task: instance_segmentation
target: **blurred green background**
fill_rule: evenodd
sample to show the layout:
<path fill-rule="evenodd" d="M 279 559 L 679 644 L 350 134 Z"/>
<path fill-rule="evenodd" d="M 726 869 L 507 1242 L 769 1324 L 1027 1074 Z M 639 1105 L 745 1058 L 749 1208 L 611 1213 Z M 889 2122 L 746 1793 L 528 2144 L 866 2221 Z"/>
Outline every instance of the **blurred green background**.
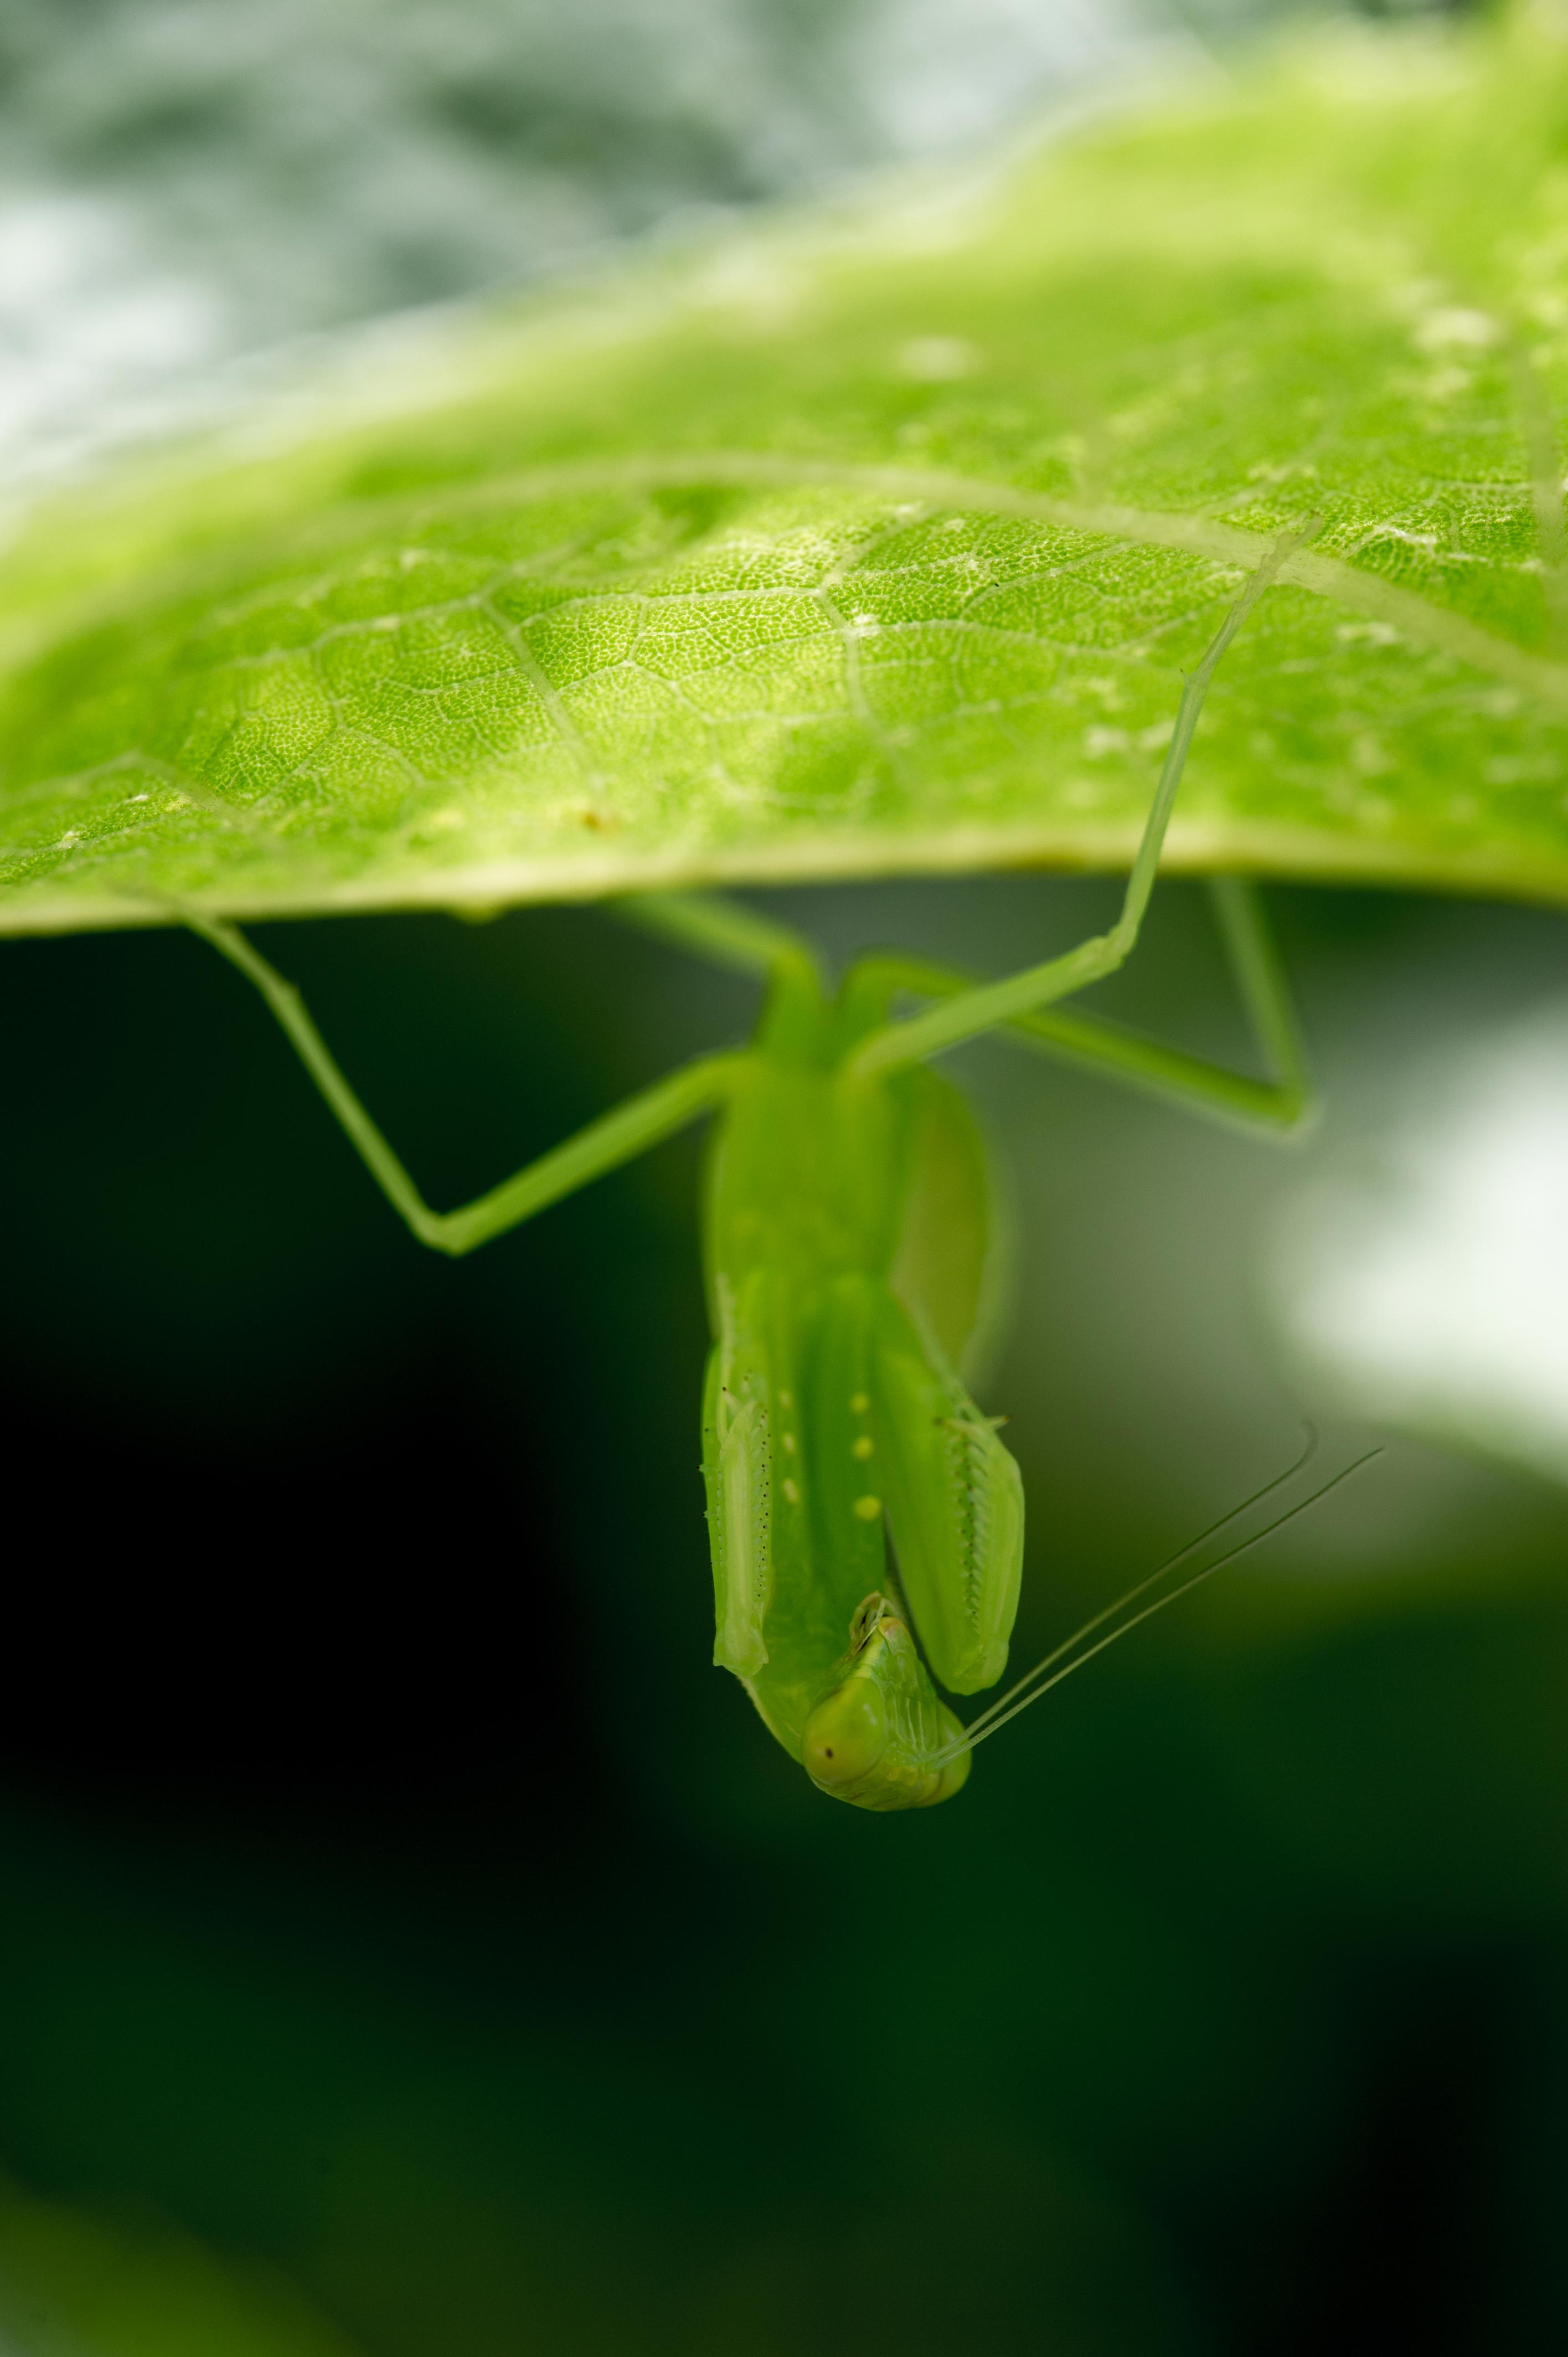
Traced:
<path fill-rule="evenodd" d="M 868 1818 L 817 1796 L 715 1672 L 696 1438 L 704 1330 L 694 1229 L 698 1144 L 682 1140 L 463 1265 L 423 1257 L 376 1200 L 258 1003 L 196 942 L 161 934 L 5 943 L 0 1061 L 5 1471 L 12 1501 L 0 1807 L 0 2349 L 27 2357 L 476 2357 L 615 2350 L 787 2357 L 1544 2350 L 1568 2329 L 1568 1489 L 1490 1459 L 1400 1437 L 1359 1480 L 988 1747 L 961 1803 L 926 1816 Z M 11 390 L 0 423 L 13 481 L 238 384 L 263 343 L 535 274 L 688 217 L 1012 136 L 1031 112 L 1092 102 L 1229 26 L 1012 0 L 595 0 L 568 14 L 539 5 L 6 5 L 0 18 Z M 1563 924 L 1552 912 L 1304 890 L 1273 896 L 1331 1109 L 1307 1149 L 1281 1155 L 987 1043 L 961 1058 L 1010 1171 L 1019 1239 L 1012 1335 L 988 1386 L 1028 1480 L 1032 1538 L 1017 1658 L 1026 1662 L 1293 1456 L 1305 1407 L 1273 1317 L 1275 1234 L 1292 1198 L 1563 991 Z M 749 994 L 587 911 L 532 910 L 477 928 L 430 916 L 265 929 L 263 946 L 295 979 L 434 1201 L 461 1200 L 683 1056 L 746 1032 Z M 1001 969 L 1104 921 L 1108 883 L 1015 877 L 762 895 L 841 955 L 881 939 Z M 1244 1051 L 1197 890 L 1173 885 L 1107 1008 L 1214 1051 Z"/>

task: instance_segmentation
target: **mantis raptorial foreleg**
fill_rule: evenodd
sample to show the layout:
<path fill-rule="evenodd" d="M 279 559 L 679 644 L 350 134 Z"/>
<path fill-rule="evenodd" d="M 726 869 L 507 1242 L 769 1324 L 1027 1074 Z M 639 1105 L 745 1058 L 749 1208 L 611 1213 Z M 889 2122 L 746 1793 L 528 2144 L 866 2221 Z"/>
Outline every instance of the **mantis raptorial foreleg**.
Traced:
<path fill-rule="evenodd" d="M 737 1054 L 720 1054 L 698 1060 L 635 1096 L 467 1206 L 441 1214 L 426 1205 L 406 1169 L 359 1099 L 327 1046 L 295 986 L 284 980 L 234 926 L 186 910 L 185 920 L 257 986 L 306 1066 L 331 1110 L 385 1195 L 421 1243 L 456 1257 L 469 1252 L 652 1147 L 724 1102 L 746 1060 Z"/>

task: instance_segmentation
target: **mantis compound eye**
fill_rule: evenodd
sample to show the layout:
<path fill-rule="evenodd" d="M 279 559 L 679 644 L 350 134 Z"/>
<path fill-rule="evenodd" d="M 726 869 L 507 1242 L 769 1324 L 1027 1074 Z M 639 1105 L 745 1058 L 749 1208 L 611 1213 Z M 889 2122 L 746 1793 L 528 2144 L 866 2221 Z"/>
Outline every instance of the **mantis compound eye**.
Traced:
<path fill-rule="evenodd" d="M 828 1694 L 812 1711 L 803 1729 L 802 1756 L 807 1773 L 821 1789 L 835 1793 L 870 1775 L 881 1759 L 888 1742 L 887 1715 L 884 1700 L 875 1684 L 865 1677 L 852 1677 Z"/>

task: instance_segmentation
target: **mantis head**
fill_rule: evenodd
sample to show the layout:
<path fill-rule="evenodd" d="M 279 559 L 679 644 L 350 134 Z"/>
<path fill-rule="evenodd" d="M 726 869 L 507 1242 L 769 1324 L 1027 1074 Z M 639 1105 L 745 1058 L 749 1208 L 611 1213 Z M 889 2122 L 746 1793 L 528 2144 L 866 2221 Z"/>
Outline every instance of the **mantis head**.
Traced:
<path fill-rule="evenodd" d="M 857 1609 L 851 1624 L 849 1650 L 835 1666 L 830 1684 L 806 1722 L 802 1740 L 802 1762 L 818 1789 L 857 1806 L 881 1812 L 929 1806 L 953 1795 L 967 1780 L 969 1751 L 961 1749 L 942 1766 L 931 1766 L 932 1756 L 962 1736 L 961 1725 L 938 1699 L 907 1623 L 880 1592 L 873 1591 Z"/>

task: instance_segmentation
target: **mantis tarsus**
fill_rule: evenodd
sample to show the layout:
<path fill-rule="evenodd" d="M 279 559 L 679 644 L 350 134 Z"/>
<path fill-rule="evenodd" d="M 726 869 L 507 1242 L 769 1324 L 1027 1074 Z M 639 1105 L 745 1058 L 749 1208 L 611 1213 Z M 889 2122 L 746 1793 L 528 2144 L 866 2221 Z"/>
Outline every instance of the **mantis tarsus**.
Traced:
<path fill-rule="evenodd" d="M 186 909 L 179 912 L 261 989 L 370 1171 L 419 1240 L 450 1254 L 467 1254 L 711 1112 L 720 1114 L 708 1164 L 705 1262 L 714 1337 L 703 1404 L 703 1458 L 716 1609 L 715 1661 L 742 1679 L 770 1730 L 825 1792 L 873 1810 L 929 1805 L 961 1788 L 982 1726 L 964 1729 L 932 1684 L 963 1695 L 993 1685 L 1005 1665 L 1023 1562 L 1024 1500 L 1017 1467 L 959 1374 L 979 1316 L 992 1217 L 984 1146 L 963 1097 L 927 1060 L 989 1030 L 1232 1124 L 1285 1135 L 1310 1114 L 1310 1087 L 1290 995 L 1255 891 L 1233 877 L 1209 882 L 1222 942 L 1272 1081 L 1251 1079 L 1056 1004 L 1120 968 L 1136 942 L 1192 737 L 1215 666 L 1294 545 L 1283 539 L 1250 579 L 1188 681 L 1116 922 L 1106 934 L 993 984 L 897 952 L 863 956 L 831 992 L 809 942 L 741 905 L 703 893 L 648 894 L 615 903 L 621 915 L 687 950 L 765 980 L 766 1004 L 750 1048 L 700 1059 L 643 1092 L 467 1207 L 433 1212 L 340 1071 L 299 997 L 233 926 Z M 896 1017 L 897 1000 L 929 1000 L 924 1012 Z"/>

